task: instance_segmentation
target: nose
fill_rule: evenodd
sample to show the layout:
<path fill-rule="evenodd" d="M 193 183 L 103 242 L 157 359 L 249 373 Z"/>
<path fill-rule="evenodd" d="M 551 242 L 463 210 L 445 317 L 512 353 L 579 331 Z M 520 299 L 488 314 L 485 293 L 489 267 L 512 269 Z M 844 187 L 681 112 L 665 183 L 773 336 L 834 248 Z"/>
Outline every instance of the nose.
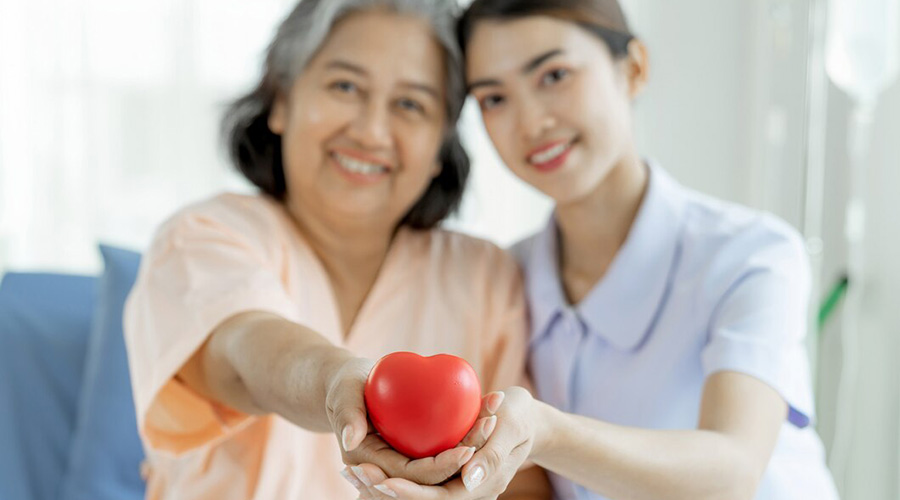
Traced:
<path fill-rule="evenodd" d="M 391 130 L 387 106 L 373 100 L 367 102 L 360 109 L 359 115 L 352 121 L 348 135 L 361 146 L 367 149 L 381 149 L 390 147 L 391 143 Z"/>
<path fill-rule="evenodd" d="M 519 131 L 523 138 L 528 142 L 532 142 L 538 140 L 544 136 L 547 131 L 551 129 L 556 125 L 556 121 L 543 102 L 536 98 L 530 98 L 526 97 L 520 99 L 520 103 L 518 116 L 519 122 Z"/>

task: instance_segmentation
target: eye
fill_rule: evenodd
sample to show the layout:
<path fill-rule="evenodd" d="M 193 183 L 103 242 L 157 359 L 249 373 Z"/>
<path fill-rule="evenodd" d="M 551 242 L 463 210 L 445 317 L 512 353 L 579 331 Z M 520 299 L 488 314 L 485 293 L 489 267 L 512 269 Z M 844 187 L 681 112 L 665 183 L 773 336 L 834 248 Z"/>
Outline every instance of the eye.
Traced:
<path fill-rule="evenodd" d="M 424 106 L 418 102 L 412 99 L 406 98 L 402 98 L 397 101 L 397 105 L 402 109 L 407 111 L 411 111 L 419 113 L 424 113 Z"/>
<path fill-rule="evenodd" d="M 498 106 L 504 102 L 503 96 L 496 94 L 492 94 L 484 97 L 479 100 L 480 106 L 482 110 L 489 110 L 494 108 Z"/>
<path fill-rule="evenodd" d="M 346 94 L 354 93 L 358 91 L 358 87 L 352 82 L 344 80 L 340 80 L 335 82 L 330 85 L 330 88 L 342 93 L 348 93 Z"/>
<path fill-rule="evenodd" d="M 541 85 L 552 85 L 564 79 L 569 75 L 569 71 L 565 69 L 560 68 L 546 72 L 541 78 Z"/>

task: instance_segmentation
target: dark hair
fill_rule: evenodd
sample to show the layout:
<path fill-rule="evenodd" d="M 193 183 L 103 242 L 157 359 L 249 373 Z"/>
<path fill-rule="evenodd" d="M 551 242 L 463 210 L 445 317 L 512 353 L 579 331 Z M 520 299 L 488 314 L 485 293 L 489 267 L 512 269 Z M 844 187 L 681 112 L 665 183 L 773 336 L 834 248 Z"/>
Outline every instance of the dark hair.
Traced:
<path fill-rule="evenodd" d="M 425 2 L 418 0 L 302 0 L 280 25 L 268 49 L 262 78 L 253 91 L 234 101 L 227 109 L 222 121 L 222 134 L 232 162 L 245 177 L 267 194 L 280 201 L 285 201 L 287 190 L 282 156 L 281 137 L 269 130 L 268 119 L 277 95 L 288 92 L 294 81 L 324 41 L 335 23 L 354 12 L 376 8 L 387 8 L 397 12 L 417 14 L 428 20 L 436 38 L 443 47 L 448 81 L 445 103 L 448 128 L 438 156 L 441 170 L 399 224 L 418 229 L 431 229 L 459 206 L 470 169 L 469 159 L 454 128 L 465 98 L 461 56 L 453 31 L 458 8 L 454 0 L 437 0 Z"/>
<path fill-rule="evenodd" d="M 628 26 L 626 18 L 618 0 L 475 0 L 466 11 L 458 23 L 457 35 L 461 49 L 464 51 L 478 21 L 489 19 L 508 20 L 531 16 L 546 16 L 574 23 L 589 31 L 602 40 L 609 48 L 614 58 L 618 59 L 627 55 L 629 42 L 635 38 Z"/>

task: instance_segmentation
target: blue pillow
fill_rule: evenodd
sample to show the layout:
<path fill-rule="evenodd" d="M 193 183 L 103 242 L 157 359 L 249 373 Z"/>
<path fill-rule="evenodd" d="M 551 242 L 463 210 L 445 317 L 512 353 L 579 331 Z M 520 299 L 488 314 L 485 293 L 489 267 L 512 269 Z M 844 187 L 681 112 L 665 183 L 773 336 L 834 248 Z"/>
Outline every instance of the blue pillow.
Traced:
<path fill-rule="evenodd" d="M 138 434 L 123 333 L 123 310 L 126 299 L 135 281 L 140 261 L 140 255 L 131 251 L 100 245 L 105 267 L 98 285 L 98 295 L 87 352 L 76 429 L 69 458 L 69 465 L 62 487 L 61 500 L 144 499 L 145 486 L 140 473 L 140 468 L 144 455 Z"/>
<path fill-rule="evenodd" d="M 93 310 L 97 278 L 51 274 L 7 273 L 0 284 L 0 406 L 0 500 L 56 500 L 67 463 L 75 423 L 85 355 Z"/>

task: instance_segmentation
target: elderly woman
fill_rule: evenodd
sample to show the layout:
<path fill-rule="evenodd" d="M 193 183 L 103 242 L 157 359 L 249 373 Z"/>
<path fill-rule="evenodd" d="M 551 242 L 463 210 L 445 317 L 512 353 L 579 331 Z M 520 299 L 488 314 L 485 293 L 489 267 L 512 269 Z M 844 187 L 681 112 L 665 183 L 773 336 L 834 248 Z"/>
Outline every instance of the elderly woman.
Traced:
<path fill-rule="evenodd" d="M 453 39 L 453 1 L 308 0 L 300 3 L 281 25 L 269 49 L 264 74 L 256 90 L 234 103 L 224 121 L 232 157 L 243 174 L 263 192 L 252 196 L 224 194 L 181 210 L 158 230 L 126 308 L 125 329 L 140 431 L 147 452 L 148 499 L 352 499 L 358 493 L 338 475 L 350 451 L 417 481 L 441 482 L 473 456 L 473 446 L 459 446 L 435 457 L 412 461 L 401 459 L 368 431 L 362 388 L 373 359 L 396 350 L 455 354 L 471 362 L 487 391 L 519 383 L 524 369 L 526 324 L 523 289 L 515 262 L 492 244 L 434 228 L 457 205 L 467 177 L 468 161 L 453 130 L 463 97 L 459 55 Z M 546 480 L 536 468 L 520 479 L 519 491 L 547 495 Z M 477 422 L 466 444 L 482 443 L 497 419 L 487 417 Z M 343 471 L 350 480 L 366 483 L 368 478 Z"/>

